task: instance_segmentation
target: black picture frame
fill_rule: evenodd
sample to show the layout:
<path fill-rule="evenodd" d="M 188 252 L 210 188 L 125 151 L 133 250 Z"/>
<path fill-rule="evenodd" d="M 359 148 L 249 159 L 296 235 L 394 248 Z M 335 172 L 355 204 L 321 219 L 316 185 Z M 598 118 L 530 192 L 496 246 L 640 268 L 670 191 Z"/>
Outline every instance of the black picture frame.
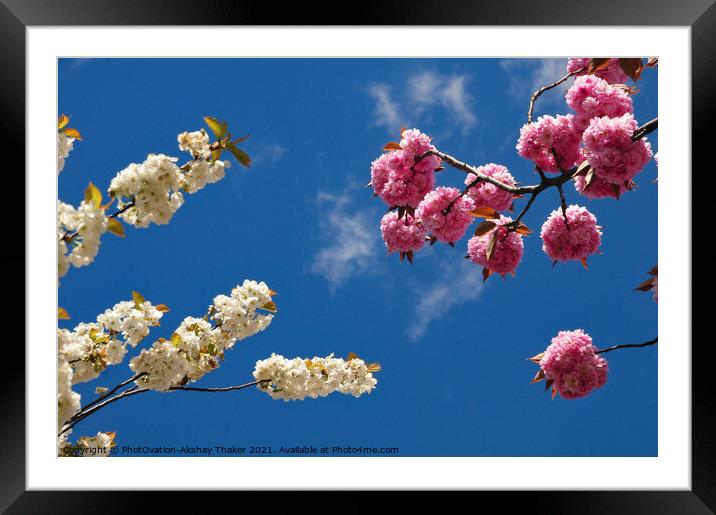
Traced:
<path fill-rule="evenodd" d="M 219 1 L 204 4 L 185 1 L 155 0 L 151 2 L 136 0 L 0 0 L 0 31 L 2 78 L 2 108 L 6 147 L 15 150 L 10 158 L 18 160 L 13 169 L 25 169 L 25 28 L 29 26 L 98 25 L 442 25 L 538 25 L 687 26 L 691 28 L 692 112 L 692 141 L 693 169 L 712 169 L 708 128 L 714 118 L 713 94 L 716 89 L 716 7 L 713 0 L 699 0 L 675 2 L 640 0 L 602 0 L 598 3 L 563 0 L 502 0 L 483 4 L 458 0 L 364 3 L 344 6 L 300 3 L 275 5 L 271 2 Z M 716 391 L 716 381 L 708 355 L 712 344 L 710 340 L 694 341 L 692 348 L 692 491 L 486 492 L 470 493 L 502 503 L 503 507 L 525 504 L 532 513 L 563 513 L 696 514 L 716 512 L 716 421 L 711 408 L 711 392 Z M 215 491 L 208 506 L 204 495 L 173 492 L 167 494 L 128 492 L 25 491 L 25 373 L 24 356 L 18 356 L 17 366 L 4 368 L 0 393 L 1 433 L 0 508 L 10 513 L 142 513 L 148 499 L 162 497 L 163 508 L 179 502 L 185 513 L 196 508 L 200 513 L 219 502 Z M 21 262 L 26 275 L 24 247 L 15 243 L 2 258 L 7 271 Z M 341 495 L 341 503 L 352 511 L 367 501 L 364 495 Z M 22 182 L 14 192 L 16 199 L 26 199 Z M 278 504 L 283 496 L 293 496 L 297 493 L 273 493 Z M 412 493 L 410 499 L 423 503 L 423 493 Z M 255 495 L 239 492 L 245 505 Z M 691 214 L 678 206 L 678 217 Z M 693 205 L 699 205 L 698 197 L 693 197 Z"/>

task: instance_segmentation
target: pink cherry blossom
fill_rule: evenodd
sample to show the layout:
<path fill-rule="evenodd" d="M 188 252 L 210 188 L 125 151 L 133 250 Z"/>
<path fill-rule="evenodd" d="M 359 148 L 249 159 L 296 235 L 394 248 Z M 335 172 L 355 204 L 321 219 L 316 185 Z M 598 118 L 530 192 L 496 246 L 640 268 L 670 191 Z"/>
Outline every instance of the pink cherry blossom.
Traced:
<path fill-rule="evenodd" d="M 470 212 L 474 207 L 474 202 L 468 195 L 461 195 L 460 189 L 449 187 L 439 187 L 426 195 L 417 208 L 416 217 L 420 219 L 425 228 L 440 241 L 444 242 L 453 243 L 462 238 L 467 228 L 474 219 Z"/>
<path fill-rule="evenodd" d="M 390 207 L 401 206 L 416 207 L 424 197 L 434 187 L 434 169 L 429 168 L 435 164 L 431 161 L 426 162 L 427 168 L 421 171 L 411 169 L 414 164 L 414 158 L 400 149 L 383 154 L 371 164 L 371 184 L 376 194 Z"/>
<path fill-rule="evenodd" d="M 430 138 L 417 129 L 403 130 L 400 150 L 394 150 L 382 155 L 371 164 L 371 184 L 376 194 L 387 204 L 391 207 L 399 206 L 416 207 L 426 194 L 434 188 L 434 171 L 441 165 L 441 159 L 435 155 L 422 156 L 427 151 L 436 149 L 430 142 Z"/>
<path fill-rule="evenodd" d="M 468 194 L 473 200 L 476 207 L 489 207 L 497 211 L 503 211 L 507 209 L 512 205 L 513 199 L 513 195 L 507 191 L 496 186 L 488 182 L 481 182 L 469 189 Z M 478 171 L 503 183 L 510 186 L 514 186 L 516 182 L 505 166 L 490 163 L 477 168 Z M 470 172 L 465 179 L 465 186 L 470 184 L 478 177 Z"/>
<path fill-rule="evenodd" d="M 573 85 L 569 89 L 565 96 L 567 104 L 576 112 L 574 120 L 575 127 L 582 131 L 588 126 L 592 118 L 605 116 L 616 117 L 633 112 L 633 103 L 631 97 L 622 89 L 612 86 L 608 82 L 593 75 L 584 75 L 576 78 Z"/>
<path fill-rule="evenodd" d="M 570 205 L 566 210 L 567 225 L 565 222 L 564 215 L 561 208 L 554 209 L 541 228 L 541 237 L 543 241 L 543 250 L 550 258 L 556 261 L 580 260 L 596 253 L 601 243 L 601 232 L 596 223 L 596 217 L 585 208 L 575 205 Z"/>
<path fill-rule="evenodd" d="M 614 118 L 604 117 L 592 119 L 583 135 L 584 149 L 584 154 L 590 165 L 598 176 L 607 181 L 618 184 L 623 184 L 631 179 L 641 172 L 652 156 L 652 151 L 649 143 L 645 137 L 633 142 L 631 138 L 638 125 L 632 114 L 628 113 Z"/>
<path fill-rule="evenodd" d="M 627 81 L 628 77 L 621 68 L 617 58 L 612 58 L 607 66 L 604 68 L 595 72 L 594 75 L 602 79 L 611 84 L 623 84 Z M 567 68 L 568 74 L 585 67 L 585 70 L 578 75 L 586 74 L 586 69 L 589 65 L 591 58 L 569 58 Z"/>
<path fill-rule="evenodd" d="M 624 184 L 619 184 L 611 183 L 603 179 L 596 175 L 594 175 L 588 187 L 585 188 L 586 180 L 585 176 L 579 176 L 574 179 L 575 190 L 587 198 L 591 199 L 610 198 L 614 198 L 618 199 L 624 192 L 633 189 L 636 185 L 629 180 L 628 187 Z"/>
<path fill-rule="evenodd" d="M 481 265 L 495 273 L 506 274 L 515 271 L 521 260 L 524 248 L 522 237 L 518 232 L 508 231 L 505 225 L 513 220 L 508 217 L 501 216 L 496 228 L 481 236 L 473 236 L 467 243 L 469 259 L 474 263 Z M 492 258 L 487 259 L 487 249 L 490 241 L 495 233 L 497 237 Z"/>
<path fill-rule="evenodd" d="M 380 226 L 383 239 L 389 253 L 396 252 L 404 252 L 420 250 L 424 246 L 426 235 L 426 229 L 412 216 L 406 215 L 399 219 L 397 211 L 392 211 L 385 214 L 382 219 Z"/>
<path fill-rule="evenodd" d="M 547 116 L 539 117 L 536 122 L 526 124 L 521 128 L 519 140 L 516 147 L 520 156 L 533 161 L 545 172 L 558 172 L 572 168 L 580 161 L 581 155 L 579 147 L 580 143 L 581 132 L 574 126 L 574 115 L 558 115 L 557 117 Z M 556 161 L 552 149 L 557 154 L 558 162 Z"/>
<path fill-rule="evenodd" d="M 608 369 L 607 361 L 597 353 L 590 336 L 578 329 L 573 331 L 561 331 L 554 337 L 541 358 L 539 364 L 547 379 L 552 381 L 557 393 L 565 399 L 573 399 L 583 397 L 590 393 L 594 389 L 602 387 L 606 382 Z"/>

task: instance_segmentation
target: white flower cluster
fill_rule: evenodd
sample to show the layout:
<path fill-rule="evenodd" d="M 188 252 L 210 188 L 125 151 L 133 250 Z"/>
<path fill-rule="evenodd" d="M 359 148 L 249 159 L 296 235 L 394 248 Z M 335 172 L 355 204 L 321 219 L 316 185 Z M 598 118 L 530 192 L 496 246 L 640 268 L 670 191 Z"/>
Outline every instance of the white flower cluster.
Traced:
<path fill-rule="evenodd" d="M 120 199 L 118 206 L 122 207 L 131 202 L 135 204 L 119 216 L 128 223 L 141 228 L 147 227 L 150 223 L 167 224 L 184 200 L 180 189 L 180 172 L 176 164 L 177 158 L 169 157 L 162 154 L 149 154 L 146 160 L 141 164 L 132 163 L 113 178 L 110 184 L 109 190 L 110 195 Z"/>
<path fill-rule="evenodd" d="M 73 372 L 71 367 L 63 355 L 58 354 L 58 392 L 57 396 L 58 406 L 58 429 L 75 414 L 80 408 L 80 395 L 72 390 L 72 384 Z"/>
<path fill-rule="evenodd" d="M 256 310 L 276 311 L 271 298 L 271 292 L 265 283 L 246 280 L 242 285 L 234 288 L 230 297 L 219 295 L 214 299 L 214 303 L 209 309 L 209 314 L 216 324 L 213 328 L 207 318 L 186 317 L 169 340 L 161 339 L 155 342 L 151 348 L 142 350 L 140 354 L 130 361 L 130 368 L 137 374 L 144 374 L 135 381 L 141 387 L 162 391 L 200 379 L 203 375 L 217 368 L 224 357 L 224 352 L 232 347 L 236 342 L 263 330 L 271 323 L 272 315 L 260 313 Z"/>
<path fill-rule="evenodd" d="M 230 168 L 231 162 L 218 160 L 211 163 L 205 160 L 195 160 L 188 165 L 188 169 L 185 173 L 181 174 L 180 181 L 181 188 L 190 193 L 194 193 L 200 190 L 210 183 L 216 183 L 225 177 L 225 169 Z"/>
<path fill-rule="evenodd" d="M 69 364 L 71 371 L 70 380 L 72 385 L 94 379 L 108 366 L 121 363 L 127 353 L 126 344 L 135 347 L 149 332 L 149 327 L 158 325 L 163 313 L 146 300 L 139 304 L 129 301 L 123 301 L 98 316 L 96 323 L 82 323 L 76 326 L 73 331 L 58 329 L 58 357 Z"/>
<path fill-rule="evenodd" d="M 102 208 L 96 206 L 90 202 L 82 201 L 78 209 L 63 202 L 58 202 L 57 215 L 58 253 L 58 273 L 60 278 L 65 275 L 70 264 L 76 267 L 86 266 L 94 261 L 99 249 L 101 235 L 107 230 L 107 219 Z M 78 233 L 71 239 L 71 250 L 68 256 L 68 245 L 61 239 L 66 233 Z"/>
<path fill-rule="evenodd" d="M 69 155 L 73 148 L 74 138 L 67 136 L 64 132 L 58 131 L 57 138 L 57 170 L 58 176 L 64 167 L 65 160 Z"/>
<path fill-rule="evenodd" d="M 209 136 L 203 128 L 198 131 L 190 132 L 184 132 L 178 135 L 177 139 L 178 141 L 180 150 L 190 152 L 194 158 L 207 160 L 211 156 L 211 152 L 209 142 Z"/>
<path fill-rule="evenodd" d="M 310 359 L 298 358 L 288 359 L 274 353 L 268 359 L 257 361 L 253 377 L 260 382 L 257 386 L 275 399 L 292 400 L 302 400 L 308 397 L 313 398 L 324 397 L 334 392 L 351 395 L 355 397 L 371 392 L 377 383 L 365 362 L 359 358 L 348 359 L 334 358 L 332 354 L 325 358 L 317 357 Z"/>
<path fill-rule="evenodd" d="M 146 228 L 150 223 L 167 224 L 184 202 L 182 190 L 192 194 L 200 190 L 208 184 L 217 182 L 224 178 L 226 169 L 230 167 L 229 161 L 213 160 L 208 134 L 203 129 L 199 131 L 180 133 L 177 138 L 180 150 L 190 152 L 194 159 L 181 168 L 176 165 L 178 159 L 161 154 L 149 154 L 143 164 L 132 163 L 113 178 L 108 191 L 113 196 L 119 199 L 119 208 L 134 204 L 119 216 L 128 223 L 140 228 Z"/>

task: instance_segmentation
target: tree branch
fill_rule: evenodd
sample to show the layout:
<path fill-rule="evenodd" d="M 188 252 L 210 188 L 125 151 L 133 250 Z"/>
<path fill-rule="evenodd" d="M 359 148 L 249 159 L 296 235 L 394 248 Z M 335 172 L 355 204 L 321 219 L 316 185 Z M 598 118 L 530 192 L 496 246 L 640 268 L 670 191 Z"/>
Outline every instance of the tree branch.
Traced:
<path fill-rule="evenodd" d="M 541 87 L 531 95 L 527 117 L 528 123 L 532 123 L 534 109 L 536 100 L 545 92 L 558 86 L 563 83 L 571 77 L 580 73 L 586 69 L 584 67 L 567 74 L 565 76 L 551 84 Z"/>
<path fill-rule="evenodd" d="M 658 340 L 658 337 L 655 338 L 646 342 L 637 344 L 623 344 L 617 345 L 596 351 L 596 354 L 600 354 L 610 352 L 614 350 L 626 348 L 640 348 L 649 346 L 657 344 Z"/>
<path fill-rule="evenodd" d="M 66 432 L 82 420 L 106 406 L 124 398 L 149 391 L 149 388 L 141 388 L 135 385 L 131 388 L 124 391 L 112 397 L 104 396 L 104 400 L 98 399 L 79 410 L 62 428 L 58 435 L 59 436 Z M 209 388 L 178 386 L 172 387 L 167 391 L 190 391 L 216 393 L 245 389 L 265 382 L 269 382 L 271 379 L 264 379 L 233 386 L 214 388 Z M 133 381 L 146 374 L 144 373 L 124 381 L 115 387 L 111 393 L 132 381 Z"/>

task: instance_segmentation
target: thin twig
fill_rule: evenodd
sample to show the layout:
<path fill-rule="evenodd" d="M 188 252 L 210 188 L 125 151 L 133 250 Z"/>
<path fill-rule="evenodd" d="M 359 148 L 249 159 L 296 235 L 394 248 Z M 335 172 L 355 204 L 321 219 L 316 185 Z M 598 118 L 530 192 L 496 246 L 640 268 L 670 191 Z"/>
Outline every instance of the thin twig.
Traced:
<path fill-rule="evenodd" d="M 533 94 L 530 99 L 529 107 L 527 117 L 528 123 L 532 123 L 533 113 L 534 109 L 536 100 L 545 92 L 558 86 L 567 80 L 571 77 L 580 73 L 586 69 L 584 67 L 569 73 L 557 81 L 551 84 L 542 87 L 537 90 Z"/>
<path fill-rule="evenodd" d="M 179 386 L 172 387 L 168 390 L 198 391 L 196 392 L 207 392 L 211 393 L 216 392 L 225 392 L 244 389 L 261 383 L 270 381 L 268 378 L 263 380 L 258 380 L 239 385 L 226 387 L 208 388 L 195 387 Z"/>
<path fill-rule="evenodd" d="M 625 348 L 640 348 L 649 346 L 654 345 L 658 342 L 658 337 L 653 338 L 653 339 L 643 343 L 635 344 L 623 344 L 617 345 L 596 351 L 596 354 L 600 354 L 609 352 L 615 350 Z"/>

